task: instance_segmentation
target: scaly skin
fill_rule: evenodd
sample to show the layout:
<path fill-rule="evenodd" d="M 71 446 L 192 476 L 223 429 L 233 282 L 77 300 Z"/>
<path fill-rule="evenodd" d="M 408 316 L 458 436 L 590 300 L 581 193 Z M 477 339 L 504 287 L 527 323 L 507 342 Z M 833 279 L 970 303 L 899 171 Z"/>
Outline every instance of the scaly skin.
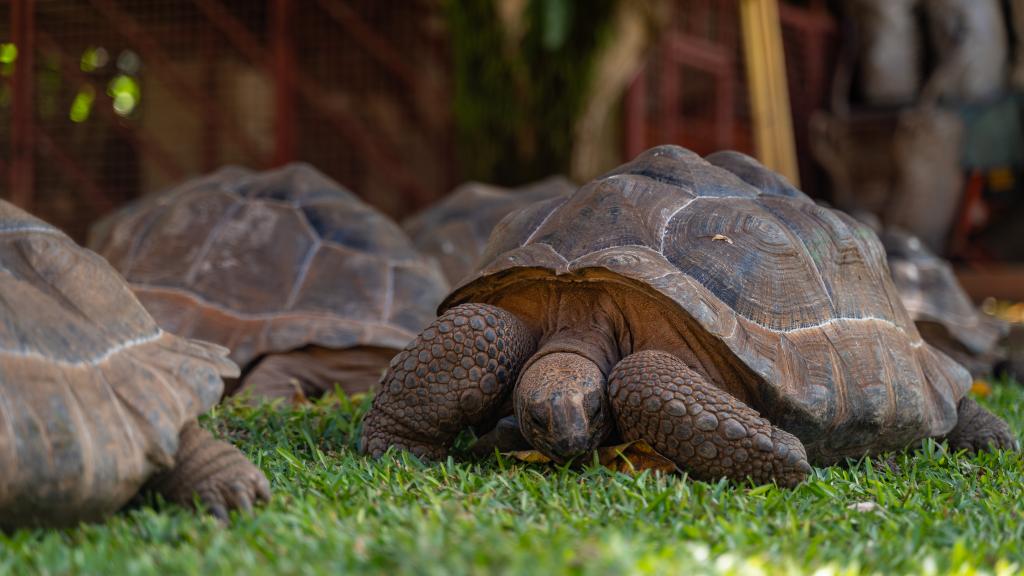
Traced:
<path fill-rule="evenodd" d="M 607 399 L 605 377 L 598 366 L 582 356 L 572 353 L 556 352 L 532 360 L 520 379 L 513 394 L 515 414 L 523 435 L 533 447 L 560 464 L 591 453 L 614 431 L 614 422 Z"/>
<path fill-rule="evenodd" d="M 463 304 L 448 310 L 393 359 L 371 409 L 363 423 L 361 451 L 377 458 L 391 447 L 405 449 L 422 458 L 436 460 L 445 458 L 457 434 L 467 427 L 478 425 L 490 418 L 512 390 L 520 368 L 534 350 L 535 342 L 527 327 L 514 315 L 500 308 L 485 304 Z"/>
<path fill-rule="evenodd" d="M 970 452 L 999 449 L 1018 450 L 1019 444 L 1007 423 L 976 403 L 973 399 L 963 397 L 958 406 L 958 421 L 953 430 L 949 432 L 946 438 L 951 449 L 956 450 L 966 450 Z"/>
<path fill-rule="evenodd" d="M 609 395 L 621 433 L 626 441 L 644 441 L 698 479 L 711 480 L 726 477 L 737 479 L 748 477 L 758 483 L 774 482 L 790 488 L 805 479 L 810 470 L 804 447 L 796 437 L 772 425 L 754 410 L 729 394 L 711 385 L 676 357 L 661 351 L 642 351 L 626 357 L 615 366 L 609 377 Z"/>
<path fill-rule="evenodd" d="M 248 460 L 237 448 L 226 442 L 217 440 L 207 431 L 199 427 L 197 422 L 193 421 L 185 425 L 180 435 L 179 445 L 174 468 L 150 478 L 147 488 L 162 493 L 167 500 L 189 507 L 194 506 L 196 497 L 211 514 L 223 522 L 227 522 L 229 510 L 250 511 L 254 504 L 269 502 L 270 494 L 269 482 L 260 470 Z"/>

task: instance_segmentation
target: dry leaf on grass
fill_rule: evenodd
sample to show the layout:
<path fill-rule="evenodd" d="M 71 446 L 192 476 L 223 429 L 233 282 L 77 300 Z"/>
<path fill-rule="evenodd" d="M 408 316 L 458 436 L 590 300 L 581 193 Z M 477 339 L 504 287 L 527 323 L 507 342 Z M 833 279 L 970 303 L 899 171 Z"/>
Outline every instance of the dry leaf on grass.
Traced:
<path fill-rule="evenodd" d="M 667 473 L 677 472 L 678 468 L 672 461 L 660 454 L 642 440 L 610 447 L 598 448 L 599 462 L 604 466 L 615 471 L 631 473 L 637 473 L 647 470 L 652 470 Z"/>
<path fill-rule="evenodd" d="M 973 395 L 984 398 L 990 396 L 992 392 L 991 384 L 987 381 L 982 379 L 975 379 L 972 384 L 970 391 Z"/>
<path fill-rule="evenodd" d="M 678 469 L 672 461 L 661 455 L 643 441 L 637 441 L 614 446 L 602 447 L 597 450 L 598 461 L 601 465 L 614 471 L 629 473 L 638 473 L 648 469 L 667 473 L 677 472 Z M 537 464 L 550 463 L 551 459 L 538 451 L 534 450 L 525 450 L 505 453 L 510 457 L 524 462 Z"/>
<path fill-rule="evenodd" d="M 507 456 L 524 462 L 538 464 L 549 463 L 553 460 L 536 450 L 523 450 L 521 451 L 513 451 L 505 453 Z"/>
<path fill-rule="evenodd" d="M 289 380 L 289 384 L 292 388 L 292 395 L 291 400 L 294 405 L 308 404 L 309 400 L 304 393 L 300 382 L 297 379 L 293 378 Z"/>

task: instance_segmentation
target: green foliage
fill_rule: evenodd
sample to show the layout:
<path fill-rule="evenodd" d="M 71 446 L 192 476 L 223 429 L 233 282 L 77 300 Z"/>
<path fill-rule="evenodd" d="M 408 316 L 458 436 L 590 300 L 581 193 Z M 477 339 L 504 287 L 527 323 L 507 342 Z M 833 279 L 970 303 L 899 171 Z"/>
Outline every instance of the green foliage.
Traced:
<path fill-rule="evenodd" d="M 332 574 L 341 573 L 438 574 L 500 573 L 519 574 L 702 574 L 1017 573 L 1024 565 L 1024 505 L 1020 497 L 1024 466 L 1021 454 L 988 454 L 972 457 L 949 453 L 932 441 L 917 452 L 816 470 L 810 480 L 795 489 L 696 482 L 683 477 L 645 473 L 634 477 L 594 467 L 579 470 L 527 464 L 500 457 L 477 462 L 455 459 L 429 466 L 400 453 L 374 462 L 355 453 L 359 422 L 369 402 L 343 400 L 296 408 L 227 406 L 206 418 L 206 426 L 238 443 L 266 472 L 276 492 L 272 503 L 252 516 L 236 517 L 230 529 L 219 529 L 213 520 L 153 500 L 102 523 L 64 531 L 27 530 L 0 536 L 0 573 L 209 574 Z M 1009 420 L 1019 434 L 1024 428 L 1024 388 L 1004 384 L 985 402 Z"/>
<path fill-rule="evenodd" d="M 452 47 L 455 89 L 454 106 L 459 159 L 463 177 L 507 185 L 520 184 L 552 174 L 568 172 L 574 122 L 580 112 L 590 84 L 595 57 L 611 26 L 616 0 L 528 0 L 523 16 L 521 38 L 505 27 L 498 17 L 494 0 L 446 0 L 446 11 Z"/>

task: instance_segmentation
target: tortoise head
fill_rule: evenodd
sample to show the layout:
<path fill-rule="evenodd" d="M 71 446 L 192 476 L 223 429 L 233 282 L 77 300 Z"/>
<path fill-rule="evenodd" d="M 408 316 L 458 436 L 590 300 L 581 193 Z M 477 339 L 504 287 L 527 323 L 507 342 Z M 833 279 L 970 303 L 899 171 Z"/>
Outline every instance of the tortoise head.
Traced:
<path fill-rule="evenodd" d="M 522 433 L 534 448 L 561 464 L 587 454 L 597 448 L 613 429 L 614 423 L 607 398 L 605 376 L 594 363 L 575 353 L 550 353 L 534 361 L 522 375 L 514 393 L 514 408 Z"/>

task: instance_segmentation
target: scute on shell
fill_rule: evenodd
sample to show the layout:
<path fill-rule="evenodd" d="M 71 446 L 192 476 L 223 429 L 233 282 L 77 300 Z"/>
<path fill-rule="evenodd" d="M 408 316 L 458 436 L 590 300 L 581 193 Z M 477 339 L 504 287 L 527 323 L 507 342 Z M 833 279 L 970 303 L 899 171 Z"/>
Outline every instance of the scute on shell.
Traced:
<path fill-rule="evenodd" d="M 243 366 L 260 355 L 315 345 L 331 348 L 366 346 L 400 349 L 433 318 L 433 310 L 448 288 L 438 266 L 419 255 L 401 229 L 392 221 L 313 168 L 299 162 L 265 173 L 230 167 L 138 201 L 113 214 L 94 228 L 89 244 L 117 268 L 163 328 L 180 335 L 217 342 L 232 349 L 232 358 Z"/>
<path fill-rule="evenodd" d="M 402 225 L 419 251 L 439 262 L 448 281 L 454 284 L 463 279 L 477 267 L 488 238 L 495 227 L 507 214 L 536 202 L 563 197 L 577 188 L 567 177 L 553 176 L 518 188 L 508 189 L 476 182 L 462 184 L 436 204 L 404 221 Z"/>

